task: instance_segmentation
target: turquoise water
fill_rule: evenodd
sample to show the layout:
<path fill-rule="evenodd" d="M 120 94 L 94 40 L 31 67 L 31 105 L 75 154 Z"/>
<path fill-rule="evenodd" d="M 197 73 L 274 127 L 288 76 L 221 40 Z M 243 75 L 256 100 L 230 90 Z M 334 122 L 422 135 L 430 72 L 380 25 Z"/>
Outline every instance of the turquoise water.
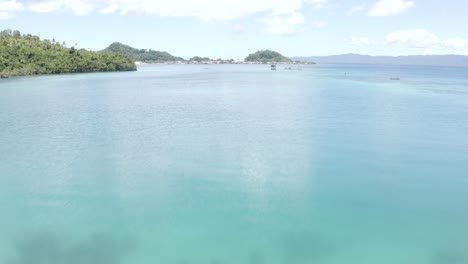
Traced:
<path fill-rule="evenodd" d="M 174 66 L 141 66 L 138 72 L 30 77 L 0 81 L 0 263 L 11 264 L 161 264 L 316 264 L 468 264 L 468 69 L 458 68 L 334 65 L 306 66 L 302 71 L 270 70 L 264 65 Z M 389 81 L 398 75 L 402 81 Z"/>

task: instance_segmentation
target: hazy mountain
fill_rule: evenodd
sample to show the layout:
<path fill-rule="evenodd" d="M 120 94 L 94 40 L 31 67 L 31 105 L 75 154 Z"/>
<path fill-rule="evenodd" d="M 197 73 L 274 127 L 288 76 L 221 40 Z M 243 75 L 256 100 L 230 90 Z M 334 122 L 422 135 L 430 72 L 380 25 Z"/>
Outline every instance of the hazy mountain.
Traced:
<path fill-rule="evenodd" d="M 468 67 L 468 56 L 456 55 L 425 55 L 403 56 L 373 56 L 354 54 L 343 54 L 345 55 L 322 56 L 300 57 L 292 57 L 293 60 L 307 61 L 325 64 L 328 63 L 359 64 L 379 64 L 412 65 L 422 65 L 445 66 L 451 66 Z"/>

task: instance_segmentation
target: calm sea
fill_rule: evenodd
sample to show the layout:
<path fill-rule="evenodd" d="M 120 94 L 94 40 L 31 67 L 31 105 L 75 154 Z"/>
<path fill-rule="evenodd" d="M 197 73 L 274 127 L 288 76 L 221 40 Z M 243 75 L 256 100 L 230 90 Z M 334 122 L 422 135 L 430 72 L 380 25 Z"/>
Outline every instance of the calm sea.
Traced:
<path fill-rule="evenodd" d="M 18 78 L 0 81 L 0 264 L 391 264 L 468 264 L 468 69 L 408 66 L 325 65 L 305 66 L 300 70 L 285 70 L 282 65 L 274 72 L 265 65 L 155 65 L 140 67 L 139 72 L 66 75 Z"/>

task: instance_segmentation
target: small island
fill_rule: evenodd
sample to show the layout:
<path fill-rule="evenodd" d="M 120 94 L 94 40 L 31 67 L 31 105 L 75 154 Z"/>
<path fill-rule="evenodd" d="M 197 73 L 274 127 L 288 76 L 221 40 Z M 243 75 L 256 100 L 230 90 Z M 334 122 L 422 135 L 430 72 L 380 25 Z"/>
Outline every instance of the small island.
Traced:
<path fill-rule="evenodd" d="M 22 35 L 19 31 L 5 30 L 0 32 L 0 77 L 5 78 L 13 76 L 21 76 L 45 74 L 79 73 L 92 72 L 129 71 L 135 71 L 136 67 L 135 62 L 124 56 L 113 54 L 100 53 L 89 51 L 83 49 L 67 48 L 65 43 L 60 43 L 53 40 L 42 40 L 38 37 L 30 34 Z"/>
<path fill-rule="evenodd" d="M 267 50 L 261 50 L 249 55 L 245 58 L 245 62 L 264 63 L 290 63 L 294 62 L 290 59 L 275 51 Z"/>
<path fill-rule="evenodd" d="M 195 56 L 191 58 L 190 58 L 188 62 L 191 63 L 207 63 L 213 61 L 210 58 L 206 57 Z"/>
<path fill-rule="evenodd" d="M 294 61 L 288 57 L 284 56 L 278 52 L 270 50 L 261 50 L 247 56 L 244 61 L 247 63 L 254 64 L 262 63 L 263 64 L 314 64 L 316 63 L 310 62 L 298 61 Z"/>
<path fill-rule="evenodd" d="M 127 45 L 118 42 L 113 42 L 109 47 L 99 52 L 101 53 L 116 54 L 125 56 L 131 59 L 136 62 L 151 63 L 161 63 L 170 62 L 185 61 L 183 58 L 174 56 L 167 52 L 163 51 L 157 51 L 149 49 L 137 49 Z"/>

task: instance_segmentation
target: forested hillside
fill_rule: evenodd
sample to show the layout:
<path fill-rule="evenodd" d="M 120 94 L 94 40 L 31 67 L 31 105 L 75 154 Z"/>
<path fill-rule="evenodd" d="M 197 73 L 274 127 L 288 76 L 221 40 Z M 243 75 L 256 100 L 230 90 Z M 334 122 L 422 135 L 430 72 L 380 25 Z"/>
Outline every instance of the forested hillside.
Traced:
<path fill-rule="evenodd" d="M 115 42 L 110 45 L 110 46 L 100 52 L 103 53 L 118 54 L 123 55 L 135 61 L 147 62 L 149 63 L 156 62 L 165 62 L 184 61 L 184 59 L 179 57 L 174 56 L 167 52 L 156 51 L 154 50 L 137 49 L 121 43 Z"/>
<path fill-rule="evenodd" d="M 288 58 L 277 52 L 269 50 L 261 50 L 249 55 L 245 59 L 246 62 L 262 62 L 266 63 L 267 62 L 292 62 L 292 60 Z"/>
<path fill-rule="evenodd" d="M 47 74 L 94 72 L 125 71 L 132 71 L 136 70 L 136 65 L 132 60 L 124 56 L 115 54 L 100 53 L 75 49 L 74 47 L 68 48 L 54 40 L 41 40 L 39 37 L 28 34 L 23 36 L 19 31 L 5 30 L 0 33 L 0 74 L 2 77 Z"/>

